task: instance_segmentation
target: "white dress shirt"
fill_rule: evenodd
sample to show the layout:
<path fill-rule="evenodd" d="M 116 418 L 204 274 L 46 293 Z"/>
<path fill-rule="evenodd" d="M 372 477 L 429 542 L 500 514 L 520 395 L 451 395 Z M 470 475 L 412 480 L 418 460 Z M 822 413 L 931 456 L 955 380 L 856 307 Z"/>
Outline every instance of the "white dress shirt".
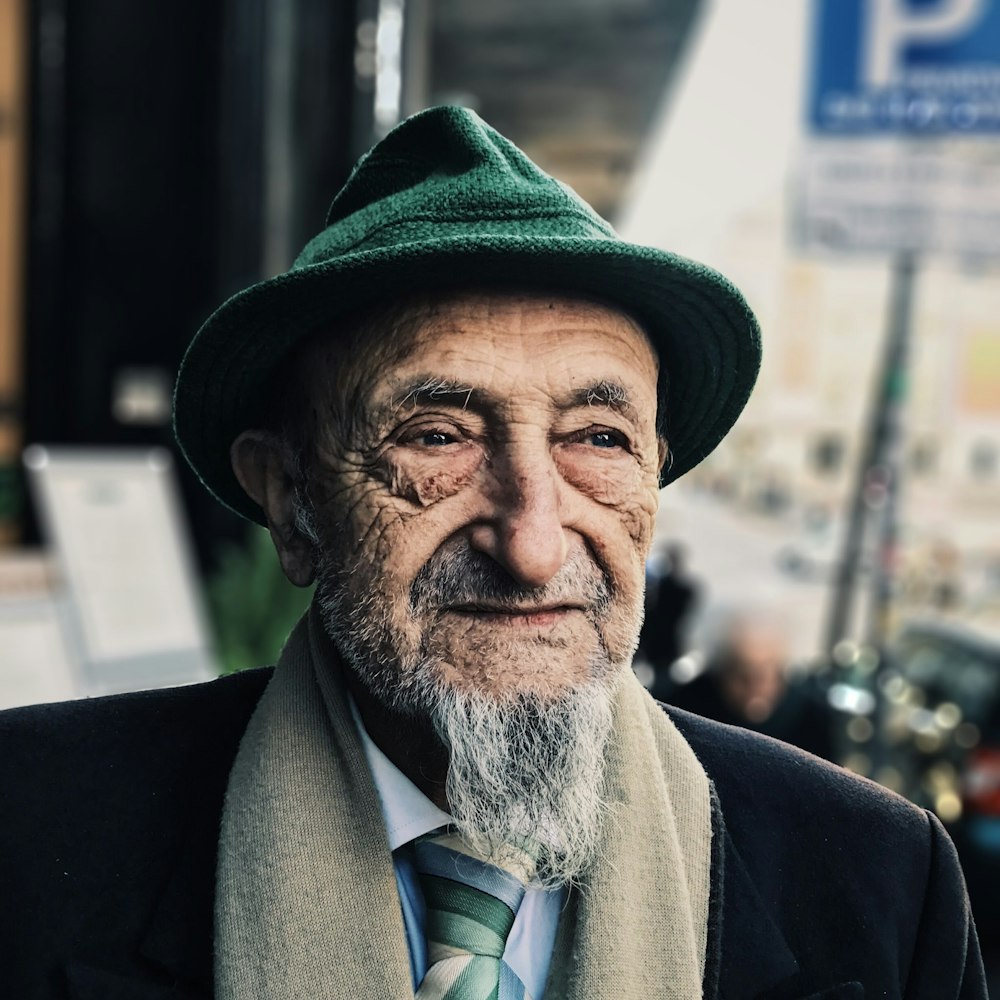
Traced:
<path fill-rule="evenodd" d="M 425 907 L 415 872 L 406 853 L 397 850 L 416 838 L 451 822 L 451 817 L 432 802 L 392 763 L 369 737 L 352 698 L 351 707 L 379 796 L 393 858 L 411 960 L 414 988 L 418 986 L 427 970 L 426 938 L 424 929 Z M 560 914 L 566 899 L 566 889 L 550 890 L 529 888 L 518 911 L 502 958 L 522 981 L 533 1000 L 542 1000 Z"/>

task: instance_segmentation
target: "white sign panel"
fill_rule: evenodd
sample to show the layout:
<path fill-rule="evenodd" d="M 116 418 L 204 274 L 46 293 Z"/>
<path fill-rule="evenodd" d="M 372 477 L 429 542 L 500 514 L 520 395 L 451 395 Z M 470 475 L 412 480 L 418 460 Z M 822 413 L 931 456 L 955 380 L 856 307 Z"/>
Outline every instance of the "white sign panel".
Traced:
<path fill-rule="evenodd" d="M 197 595 L 197 586 L 170 477 L 172 469 L 168 451 L 109 451 L 33 448 L 26 450 L 25 461 L 39 495 L 44 523 L 55 547 L 67 588 L 84 660 L 91 665 L 97 686 L 114 690 L 202 679 L 210 676 L 207 639 Z"/>
<path fill-rule="evenodd" d="M 0 709 L 72 698 L 79 693 L 79 672 L 66 644 L 49 562 L 41 553 L 20 551 L 0 553 Z"/>
<path fill-rule="evenodd" d="M 886 139 L 864 141 L 827 139 L 814 142 L 804 151 L 795 188 L 802 209 L 794 213 L 798 242 L 812 249 L 840 251 L 913 251 L 972 256 L 1000 256 L 1000 145 L 950 142 L 915 143 Z"/>

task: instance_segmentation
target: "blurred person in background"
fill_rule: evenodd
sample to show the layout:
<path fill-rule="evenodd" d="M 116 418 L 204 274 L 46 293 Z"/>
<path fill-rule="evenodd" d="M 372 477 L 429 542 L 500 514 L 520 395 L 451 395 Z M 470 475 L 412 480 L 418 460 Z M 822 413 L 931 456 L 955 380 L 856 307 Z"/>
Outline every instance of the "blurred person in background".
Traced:
<path fill-rule="evenodd" d="M 724 613 L 710 641 L 704 670 L 688 683 L 675 686 L 669 695 L 670 704 L 729 725 L 740 726 L 784 741 L 827 759 L 833 759 L 832 720 L 827 705 L 808 677 L 797 677 L 791 671 L 786 628 L 770 613 L 745 611 Z"/>
<path fill-rule="evenodd" d="M 650 664 L 653 674 L 650 690 L 654 698 L 664 700 L 671 689 L 670 667 L 686 650 L 687 627 L 698 605 L 700 588 L 687 570 L 685 546 L 678 542 L 669 542 L 651 562 L 656 571 L 647 573 L 646 611 L 641 631 L 637 655 Z"/>
<path fill-rule="evenodd" d="M 269 530 L 286 576 L 299 586 L 317 582 L 316 600 L 287 641 L 277 666 L 199 685 L 0 713 L 0 941 L 0 995 L 26 1000 L 77 998 L 289 1000 L 294 997 L 538 1000 L 903 997 L 909 1000 L 983 1000 L 983 972 L 961 871 L 949 838 L 933 816 L 868 782 L 770 740 L 656 704 L 630 670 L 642 618 L 644 576 L 661 486 L 681 476 L 716 446 L 744 406 L 759 367 L 759 330 L 743 298 L 724 278 L 696 263 L 620 240 L 609 225 L 469 110 L 443 107 L 407 119 L 361 160 L 334 202 L 326 226 L 287 273 L 244 290 L 214 313 L 191 344 L 177 382 L 174 425 L 186 457 L 218 499 Z"/>

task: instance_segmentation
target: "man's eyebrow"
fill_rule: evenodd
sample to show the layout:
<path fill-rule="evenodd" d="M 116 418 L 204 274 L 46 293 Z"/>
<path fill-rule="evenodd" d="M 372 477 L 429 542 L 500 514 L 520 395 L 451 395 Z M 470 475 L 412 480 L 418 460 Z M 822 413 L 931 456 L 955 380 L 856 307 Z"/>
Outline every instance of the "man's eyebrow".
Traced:
<path fill-rule="evenodd" d="M 589 406 L 603 406 L 634 420 L 638 414 L 625 385 L 615 380 L 605 379 L 577 389 L 568 395 L 564 404 L 566 408 Z"/>
<path fill-rule="evenodd" d="M 423 374 L 411 382 L 395 387 L 388 401 L 389 408 L 394 411 L 407 405 L 415 407 L 432 403 L 465 409 L 469 407 L 475 389 L 471 386 L 443 377 Z"/>
<path fill-rule="evenodd" d="M 421 406 L 435 405 L 479 411 L 489 407 L 488 393 L 478 392 L 476 387 L 444 376 L 421 374 L 417 378 L 394 387 L 384 406 L 389 411 L 396 412 L 405 407 L 414 408 Z M 632 420 L 637 419 L 637 411 L 625 386 L 615 379 L 602 379 L 571 391 L 557 400 L 557 407 L 562 410 L 596 406 L 610 409 Z"/>

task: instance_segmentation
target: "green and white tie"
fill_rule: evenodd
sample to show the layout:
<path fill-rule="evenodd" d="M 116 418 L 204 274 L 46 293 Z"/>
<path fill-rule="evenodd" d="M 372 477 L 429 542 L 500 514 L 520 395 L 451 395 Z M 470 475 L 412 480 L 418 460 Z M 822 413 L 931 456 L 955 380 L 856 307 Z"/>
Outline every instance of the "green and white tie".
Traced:
<path fill-rule="evenodd" d="M 522 982 L 501 959 L 528 882 L 535 872 L 535 860 L 527 853 L 510 852 L 515 856 L 504 859 L 503 869 L 473 854 L 471 848 L 454 833 L 437 832 L 415 841 L 415 865 L 426 902 L 426 928 L 429 968 L 416 994 L 416 1000 L 530 1000 Z"/>

